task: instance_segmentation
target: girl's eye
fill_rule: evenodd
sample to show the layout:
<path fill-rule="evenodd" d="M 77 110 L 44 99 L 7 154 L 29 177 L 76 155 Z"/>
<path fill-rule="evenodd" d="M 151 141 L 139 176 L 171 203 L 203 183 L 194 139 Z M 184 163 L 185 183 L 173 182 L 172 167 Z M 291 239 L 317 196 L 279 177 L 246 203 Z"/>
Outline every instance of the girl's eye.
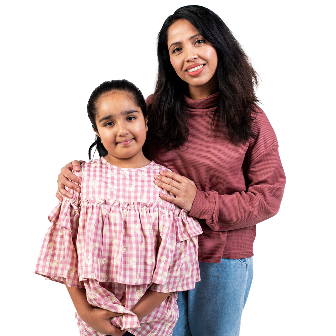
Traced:
<path fill-rule="evenodd" d="M 115 124 L 111 121 L 109 122 L 108 122 L 103 126 L 112 126 Z"/>
<path fill-rule="evenodd" d="M 128 115 L 127 120 L 134 120 L 137 118 L 134 116 L 129 116 Z"/>

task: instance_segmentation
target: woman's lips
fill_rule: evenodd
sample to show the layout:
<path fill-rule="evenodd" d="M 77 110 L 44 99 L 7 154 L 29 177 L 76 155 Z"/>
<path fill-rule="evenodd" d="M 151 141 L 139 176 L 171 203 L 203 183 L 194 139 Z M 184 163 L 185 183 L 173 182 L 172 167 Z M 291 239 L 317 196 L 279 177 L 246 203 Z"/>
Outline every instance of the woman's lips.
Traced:
<path fill-rule="evenodd" d="M 203 70 L 204 68 L 204 64 L 197 64 L 187 67 L 186 71 L 188 75 L 192 76 L 196 76 L 200 74 Z"/>

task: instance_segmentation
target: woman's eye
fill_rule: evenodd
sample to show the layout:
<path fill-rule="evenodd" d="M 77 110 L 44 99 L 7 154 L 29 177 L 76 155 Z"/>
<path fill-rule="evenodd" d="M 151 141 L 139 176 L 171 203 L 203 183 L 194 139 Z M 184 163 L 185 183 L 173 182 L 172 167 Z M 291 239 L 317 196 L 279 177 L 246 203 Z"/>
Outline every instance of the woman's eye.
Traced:
<path fill-rule="evenodd" d="M 181 47 L 176 47 L 172 50 L 172 54 L 180 52 L 182 49 Z"/>
<path fill-rule="evenodd" d="M 195 42 L 196 45 L 199 44 L 205 43 L 205 40 L 203 39 L 197 39 Z"/>
<path fill-rule="evenodd" d="M 134 120 L 137 118 L 134 116 L 129 116 L 128 115 L 127 120 Z"/>
<path fill-rule="evenodd" d="M 104 126 L 113 126 L 114 124 L 112 121 L 111 122 L 107 122 Z"/>

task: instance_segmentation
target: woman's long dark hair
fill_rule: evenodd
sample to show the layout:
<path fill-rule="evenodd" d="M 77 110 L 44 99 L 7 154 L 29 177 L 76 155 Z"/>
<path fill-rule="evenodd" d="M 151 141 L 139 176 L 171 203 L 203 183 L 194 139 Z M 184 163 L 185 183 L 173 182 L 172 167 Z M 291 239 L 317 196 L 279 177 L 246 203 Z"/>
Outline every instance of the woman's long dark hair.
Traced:
<path fill-rule="evenodd" d="M 188 91 L 188 84 L 178 77 L 170 62 L 167 41 L 168 28 L 179 19 L 187 19 L 215 49 L 218 57 L 218 63 L 216 73 L 219 95 L 218 107 L 214 113 L 213 122 L 227 138 L 234 142 L 246 142 L 249 138 L 254 136 L 251 126 L 254 118 L 252 113 L 255 109 L 258 100 L 255 94 L 255 87 L 258 83 L 258 77 L 242 48 L 229 29 L 218 15 L 205 7 L 194 5 L 178 8 L 174 14 L 168 17 L 164 23 L 159 33 L 157 50 L 158 58 L 158 77 L 152 103 L 149 109 L 149 128 L 157 145 L 167 149 L 180 147 L 188 138 L 188 129 L 186 121 L 186 106 L 184 96 Z"/>
<path fill-rule="evenodd" d="M 148 112 L 146 106 L 145 100 L 140 90 L 132 83 L 124 79 L 120 80 L 116 80 L 106 81 L 99 85 L 92 93 L 89 99 L 87 106 L 87 112 L 93 128 L 96 132 L 98 131 L 95 119 L 97 112 L 97 103 L 100 97 L 105 93 L 112 91 L 124 91 L 132 95 L 136 106 L 140 107 L 141 110 L 145 119 L 147 118 Z M 95 146 L 100 157 L 108 155 L 108 153 L 101 141 L 99 136 L 96 135 L 95 141 L 89 148 L 88 155 L 89 153 L 89 159 L 91 159 L 91 151 Z"/>

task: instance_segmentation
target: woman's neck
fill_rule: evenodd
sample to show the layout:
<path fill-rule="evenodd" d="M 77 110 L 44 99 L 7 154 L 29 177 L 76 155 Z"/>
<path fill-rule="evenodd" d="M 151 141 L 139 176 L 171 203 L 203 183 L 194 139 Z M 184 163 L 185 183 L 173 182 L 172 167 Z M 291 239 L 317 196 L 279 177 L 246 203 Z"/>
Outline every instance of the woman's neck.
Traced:
<path fill-rule="evenodd" d="M 188 95 L 191 99 L 196 100 L 202 99 L 207 97 L 217 92 L 218 91 L 217 78 L 214 76 L 209 82 L 204 85 L 198 86 L 193 86 L 189 85 L 189 93 Z"/>

